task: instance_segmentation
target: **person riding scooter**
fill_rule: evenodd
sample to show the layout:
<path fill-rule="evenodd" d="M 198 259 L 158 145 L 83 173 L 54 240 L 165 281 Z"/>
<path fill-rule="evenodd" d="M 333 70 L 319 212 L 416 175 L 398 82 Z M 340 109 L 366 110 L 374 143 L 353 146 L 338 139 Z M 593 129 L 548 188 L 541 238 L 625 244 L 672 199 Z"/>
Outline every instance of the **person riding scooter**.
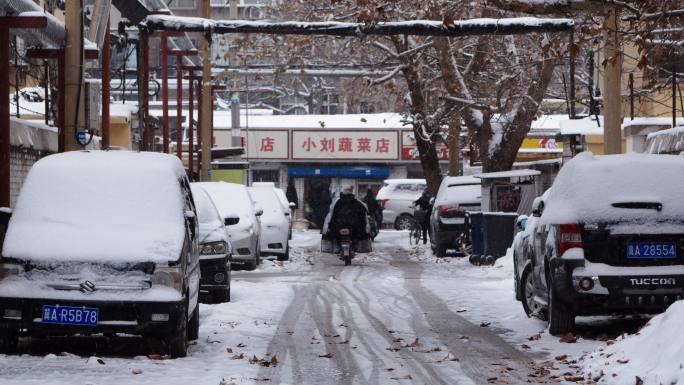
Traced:
<path fill-rule="evenodd" d="M 345 188 L 340 195 L 339 199 L 334 202 L 321 232 L 322 238 L 321 251 L 325 252 L 336 253 L 339 251 L 339 246 L 340 230 L 345 229 L 349 229 L 354 251 L 360 253 L 366 253 L 371 251 L 371 238 L 370 225 L 368 217 L 369 214 L 366 205 L 356 198 L 351 188 Z"/>

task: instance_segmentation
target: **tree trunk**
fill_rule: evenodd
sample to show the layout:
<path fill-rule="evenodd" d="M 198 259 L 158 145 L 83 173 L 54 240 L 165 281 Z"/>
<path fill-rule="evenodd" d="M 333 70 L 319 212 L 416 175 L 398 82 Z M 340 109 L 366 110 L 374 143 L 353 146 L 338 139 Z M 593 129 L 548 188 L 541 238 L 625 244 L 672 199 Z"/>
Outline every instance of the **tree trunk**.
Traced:
<path fill-rule="evenodd" d="M 419 152 L 420 160 L 426 181 L 428 192 L 434 196 L 437 194 L 442 178 L 441 170 L 439 164 L 439 159 L 435 147 L 435 141 L 439 133 L 439 126 L 435 127 L 431 126 L 427 119 L 427 104 L 424 96 L 422 80 L 415 66 L 411 59 L 408 55 L 400 56 L 400 60 L 403 65 L 402 71 L 408 87 L 410 98 L 410 110 L 413 120 L 413 129 L 417 147 Z M 397 36 L 391 38 L 398 52 L 403 52 L 407 49 Z"/>
<path fill-rule="evenodd" d="M 543 63 L 538 66 L 539 70 L 538 72 L 539 76 L 538 80 L 531 83 L 526 93 L 526 97 L 517 106 L 514 118 L 510 124 L 503 127 L 503 136 L 500 144 L 490 156 L 483 156 L 483 172 L 493 172 L 510 170 L 517 156 L 518 151 L 524 139 L 529 131 L 552 77 L 556 62 L 553 58 L 545 57 Z"/>
<path fill-rule="evenodd" d="M 461 122 L 460 118 L 453 117 L 449 122 L 448 155 L 449 153 L 448 174 L 450 176 L 456 176 L 460 175 L 460 144 Z"/>

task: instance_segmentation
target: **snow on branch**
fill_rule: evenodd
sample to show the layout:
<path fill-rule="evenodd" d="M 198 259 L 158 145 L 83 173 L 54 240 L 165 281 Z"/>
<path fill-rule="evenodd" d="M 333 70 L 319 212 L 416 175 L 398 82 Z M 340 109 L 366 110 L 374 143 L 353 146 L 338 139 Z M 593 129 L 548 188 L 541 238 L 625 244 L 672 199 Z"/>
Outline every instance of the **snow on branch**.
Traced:
<path fill-rule="evenodd" d="M 458 36 L 492 34 L 497 35 L 520 34 L 535 32 L 558 32 L 569 31 L 575 23 L 570 19 L 560 19 L 528 17 L 495 19 L 491 18 L 484 18 L 455 21 L 447 24 L 441 21 L 427 20 L 420 20 L 389 22 L 370 24 L 328 21 L 324 22 L 306 22 L 292 21 L 280 22 L 233 20 L 214 20 L 192 17 L 184 17 L 164 15 L 149 15 L 140 25 L 141 29 L 149 31 L 170 31 L 197 32 L 219 34 L 244 33 L 346 36 L 362 37 L 368 35 L 385 35 Z"/>
<path fill-rule="evenodd" d="M 405 68 L 405 66 L 404 65 L 400 65 L 394 68 L 394 69 L 384 76 L 374 79 L 372 79 L 368 78 L 368 83 L 372 86 L 381 84 L 393 78 L 398 74 L 399 74 L 401 70 Z"/>

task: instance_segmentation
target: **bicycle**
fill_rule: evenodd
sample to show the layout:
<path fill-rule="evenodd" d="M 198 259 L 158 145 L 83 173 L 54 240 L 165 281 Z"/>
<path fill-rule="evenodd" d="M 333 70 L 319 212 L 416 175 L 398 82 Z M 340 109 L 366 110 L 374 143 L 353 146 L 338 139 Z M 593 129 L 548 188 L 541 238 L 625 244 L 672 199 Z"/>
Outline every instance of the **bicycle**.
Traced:
<path fill-rule="evenodd" d="M 422 240 L 422 227 L 419 222 L 415 221 L 412 221 L 412 224 L 410 230 L 410 244 L 413 245 L 419 245 Z"/>

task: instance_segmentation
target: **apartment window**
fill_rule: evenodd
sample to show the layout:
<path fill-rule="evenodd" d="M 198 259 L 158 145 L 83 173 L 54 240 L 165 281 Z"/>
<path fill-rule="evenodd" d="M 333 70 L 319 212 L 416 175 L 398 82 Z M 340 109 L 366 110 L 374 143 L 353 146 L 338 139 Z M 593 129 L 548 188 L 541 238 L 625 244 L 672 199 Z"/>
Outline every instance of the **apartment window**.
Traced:
<path fill-rule="evenodd" d="M 173 0 L 169 3 L 168 7 L 171 9 L 196 9 L 196 1 L 194 0 Z"/>

